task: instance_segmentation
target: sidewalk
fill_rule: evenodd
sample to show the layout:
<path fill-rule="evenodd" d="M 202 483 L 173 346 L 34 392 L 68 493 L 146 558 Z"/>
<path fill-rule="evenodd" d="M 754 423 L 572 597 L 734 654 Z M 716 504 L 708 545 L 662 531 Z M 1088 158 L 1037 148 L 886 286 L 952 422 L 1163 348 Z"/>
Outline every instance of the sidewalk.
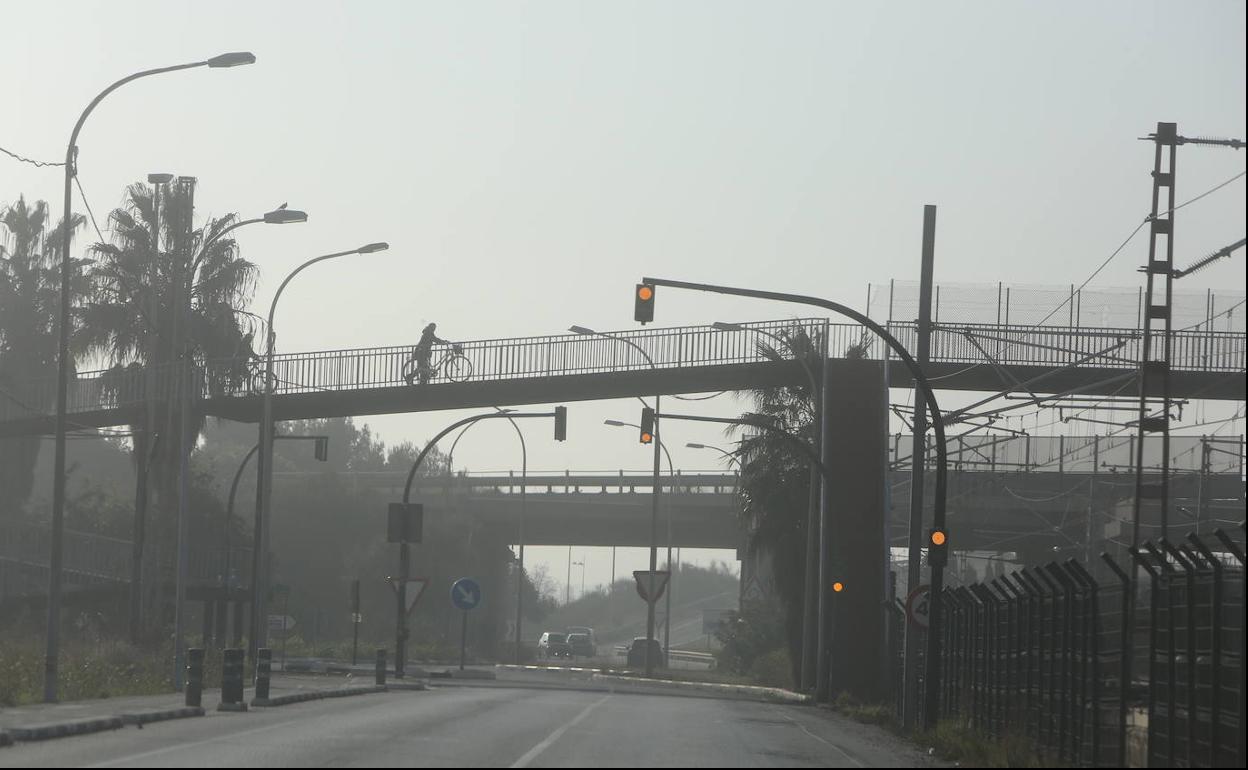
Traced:
<path fill-rule="evenodd" d="M 220 702 L 220 689 L 203 690 L 202 709 L 187 709 L 183 693 L 131 696 L 81 701 L 0 708 L 0 746 L 6 743 L 3 733 L 17 740 L 32 740 L 118 728 L 124 725 L 196 716 L 215 710 Z M 275 674 L 271 679 L 270 700 L 278 703 L 346 695 L 364 694 L 377 691 L 372 677 L 296 675 Z M 249 686 L 244 693 L 244 700 L 249 703 L 255 693 Z"/>

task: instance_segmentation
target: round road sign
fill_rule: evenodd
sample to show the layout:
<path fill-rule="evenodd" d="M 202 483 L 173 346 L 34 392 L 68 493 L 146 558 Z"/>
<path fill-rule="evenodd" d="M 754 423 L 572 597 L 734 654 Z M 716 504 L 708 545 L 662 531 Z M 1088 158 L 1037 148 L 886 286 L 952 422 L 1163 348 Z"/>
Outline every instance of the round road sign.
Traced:
<path fill-rule="evenodd" d="M 905 604 L 907 616 L 910 622 L 921 628 L 929 628 L 930 604 L 930 586 L 926 584 L 920 584 L 908 596 Z"/>
<path fill-rule="evenodd" d="M 456 608 L 465 611 L 474 609 L 479 605 L 482 599 L 482 592 L 480 586 L 473 578 L 461 578 L 454 583 L 451 589 L 451 601 Z"/>

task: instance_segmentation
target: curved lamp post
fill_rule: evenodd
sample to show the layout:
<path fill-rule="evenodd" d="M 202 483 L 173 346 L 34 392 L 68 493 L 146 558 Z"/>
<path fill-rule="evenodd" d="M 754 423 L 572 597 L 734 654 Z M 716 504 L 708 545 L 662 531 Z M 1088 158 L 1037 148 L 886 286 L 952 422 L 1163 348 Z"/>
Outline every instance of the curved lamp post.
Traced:
<path fill-rule="evenodd" d="M 453 423 L 434 436 L 416 458 L 406 479 L 402 501 L 404 505 L 409 503 L 413 481 L 426 456 L 439 441 L 454 430 L 462 426 L 470 426 L 481 420 L 505 418 L 514 423 L 514 419 L 552 417 L 559 421 L 559 411 L 544 413 L 518 413 L 507 410 L 499 410 L 495 412 L 470 416 Z M 410 564 L 408 543 L 403 541 L 400 545 L 400 564 L 399 587 L 397 593 L 397 621 L 395 659 L 395 677 L 402 677 L 404 673 L 407 632 L 406 617 L 406 583 L 410 573 Z M 523 572 L 519 577 L 523 581 Z"/>
<path fill-rule="evenodd" d="M 719 453 L 728 461 L 730 466 L 734 463 L 740 468 L 741 464 L 739 458 L 734 454 L 716 446 L 691 442 L 686 444 L 686 448 L 697 449 L 708 449 L 713 450 Z"/>
<path fill-rule="evenodd" d="M 206 60 L 141 71 L 118 80 L 98 94 L 83 111 L 74 126 L 66 150 L 61 231 L 61 276 L 58 339 L 58 364 L 53 491 L 52 539 L 49 566 L 49 594 L 44 677 L 44 701 L 56 702 L 59 646 L 59 617 L 61 593 L 62 547 L 64 521 L 67 409 L 68 386 L 71 364 L 69 345 L 72 263 L 70 255 L 72 181 L 76 174 L 77 139 L 88 117 L 104 98 L 125 84 L 145 77 L 200 67 L 223 68 L 255 63 L 255 56 L 247 52 L 235 52 L 220 55 Z"/>
<path fill-rule="evenodd" d="M 934 502 L 933 527 L 947 536 L 946 525 L 947 450 L 942 416 L 934 392 L 922 369 L 909 352 L 892 334 L 868 317 L 844 305 L 817 297 L 644 277 L 642 284 L 795 303 L 820 307 L 847 317 L 872 330 L 901 358 L 924 397 L 926 406 L 931 415 L 937 443 L 937 467 Z M 925 685 L 924 726 L 928 729 L 935 728 L 940 698 L 940 666 L 943 576 L 943 560 L 931 559 L 930 608 L 927 653 L 927 680 Z M 825 657 L 821 649 L 818 659 L 818 677 L 816 697 L 826 699 L 828 684 Z M 821 574 L 820 591 L 825 592 L 826 576 Z M 825 540 L 826 526 L 821 526 L 821 540 Z M 820 610 L 827 602 L 820 601 Z M 828 363 L 825 354 L 824 367 Z M 929 554 L 938 553 L 933 549 Z"/>
<path fill-rule="evenodd" d="M 375 242 L 353 249 L 336 252 L 316 257 L 302 263 L 283 280 L 272 300 L 267 319 L 264 391 L 262 417 L 260 424 L 256 519 L 254 527 L 257 536 L 253 552 L 253 574 L 254 594 L 252 598 L 253 622 L 249 650 L 253 660 L 256 651 L 267 639 L 267 599 L 270 564 L 270 537 L 273 442 L 273 419 L 272 400 L 274 388 L 273 357 L 275 340 L 274 321 L 276 307 L 287 285 L 306 268 L 323 261 L 356 254 L 369 254 L 386 250 L 390 247 L 386 242 Z"/>
<path fill-rule="evenodd" d="M 654 419 L 653 434 L 654 438 L 651 529 L 649 563 L 650 573 L 657 571 L 657 545 L 658 513 L 660 497 L 661 450 L 659 413 L 660 409 L 660 395 L 656 393 L 654 397 Z M 658 370 L 652 359 L 640 346 L 628 339 L 599 332 L 580 326 L 571 326 L 568 331 L 582 335 L 600 337 L 630 346 L 643 356 L 652 370 Z M 645 670 L 647 677 L 653 674 L 654 662 L 651 655 L 651 646 L 649 642 L 655 639 L 655 604 L 652 598 L 647 600 L 647 629 L 645 651 Z"/>

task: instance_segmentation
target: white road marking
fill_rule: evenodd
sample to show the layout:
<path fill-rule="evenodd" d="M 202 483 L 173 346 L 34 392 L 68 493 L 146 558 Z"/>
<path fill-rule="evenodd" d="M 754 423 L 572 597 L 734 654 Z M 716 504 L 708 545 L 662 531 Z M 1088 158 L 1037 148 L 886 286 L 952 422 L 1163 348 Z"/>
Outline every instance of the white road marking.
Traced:
<path fill-rule="evenodd" d="M 839 746 L 817 735 L 809 730 L 799 722 L 786 714 L 784 716 L 807 735 L 812 738 L 834 749 L 838 752 L 854 765 L 859 768 L 865 768 L 866 766 Z"/>
<path fill-rule="evenodd" d="M 525 768 L 554 743 L 565 733 L 585 718 L 598 706 L 610 698 L 612 694 L 608 694 L 588 706 L 569 722 L 556 729 L 545 739 L 531 749 L 509 767 L 513 768 Z"/>
<path fill-rule="evenodd" d="M 206 739 L 153 750 L 86 766 L 87 767 L 105 767 L 129 764 L 137 760 L 211 743 L 230 741 L 243 736 L 262 732 L 297 723 L 303 720 L 289 720 L 284 722 L 240 732 L 221 735 Z"/>

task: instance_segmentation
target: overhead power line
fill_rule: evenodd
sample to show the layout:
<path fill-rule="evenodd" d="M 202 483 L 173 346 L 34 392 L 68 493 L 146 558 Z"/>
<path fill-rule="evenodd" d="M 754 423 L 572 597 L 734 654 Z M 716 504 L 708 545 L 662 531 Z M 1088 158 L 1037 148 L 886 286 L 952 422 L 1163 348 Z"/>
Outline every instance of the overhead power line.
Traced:
<path fill-rule="evenodd" d="M 21 162 L 33 165 L 37 167 L 51 167 L 64 166 L 65 162 L 49 162 L 30 159 L 13 152 L 1 146 L 0 151 L 9 156 Z"/>

